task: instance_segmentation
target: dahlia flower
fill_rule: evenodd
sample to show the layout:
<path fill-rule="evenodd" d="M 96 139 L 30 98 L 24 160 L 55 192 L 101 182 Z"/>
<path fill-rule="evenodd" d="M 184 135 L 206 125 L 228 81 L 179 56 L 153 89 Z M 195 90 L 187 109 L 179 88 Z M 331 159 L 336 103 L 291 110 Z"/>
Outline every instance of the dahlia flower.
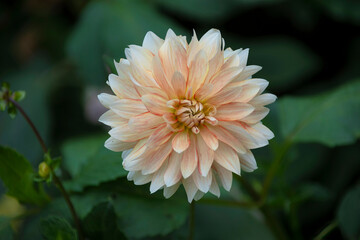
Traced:
<path fill-rule="evenodd" d="M 251 77 L 262 67 L 247 64 L 249 49 L 232 50 L 231 48 L 224 49 L 224 42 L 219 31 L 215 29 L 209 30 L 199 41 L 195 33 L 188 45 L 185 36 L 178 36 L 170 29 L 163 40 L 152 32 L 147 33 L 141 46 L 131 45 L 125 51 L 126 58 L 114 63 L 118 74 L 109 74 L 108 83 L 115 95 L 103 93 L 98 96 L 101 103 L 109 110 L 100 117 L 99 121 L 111 127 L 110 136 L 104 146 L 113 151 L 122 152 L 124 170 L 129 171 L 127 178 L 137 185 L 145 184 L 151 182 L 150 193 L 164 188 L 163 194 L 167 198 L 171 197 L 182 183 L 189 202 L 200 199 L 207 192 L 220 196 L 219 185 L 229 192 L 232 184 L 232 173 L 240 175 L 241 170 L 250 172 L 256 169 L 257 165 L 251 150 L 267 145 L 274 134 L 260 122 L 270 111 L 264 106 L 275 101 L 276 95 L 263 93 L 268 84 L 267 80 Z"/>

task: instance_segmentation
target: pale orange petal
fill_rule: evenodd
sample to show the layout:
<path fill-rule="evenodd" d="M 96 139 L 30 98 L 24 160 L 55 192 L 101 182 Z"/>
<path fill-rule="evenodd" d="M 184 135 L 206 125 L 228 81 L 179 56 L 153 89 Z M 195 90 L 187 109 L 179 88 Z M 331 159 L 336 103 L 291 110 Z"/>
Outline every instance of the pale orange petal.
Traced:
<path fill-rule="evenodd" d="M 168 161 L 168 166 L 164 176 L 164 180 L 167 187 L 169 187 L 174 185 L 180 181 L 182 176 L 181 171 L 181 161 L 183 157 L 183 153 L 179 154 L 173 151 L 170 156 Z"/>
<path fill-rule="evenodd" d="M 137 115 L 144 113 L 148 111 L 145 106 L 140 100 L 126 99 L 119 99 L 111 104 L 110 105 L 110 109 L 120 116 L 121 117 L 129 119 L 130 118 Z"/>
<path fill-rule="evenodd" d="M 183 153 L 183 157 L 181 163 L 181 171 L 184 178 L 188 178 L 194 171 L 196 167 L 198 164 L 198 154 L 196 146 L 196 142 L 195 138 L 193 134 L 191 134 L 190 137 L 190 145 L 188 149 Z"/>
<path fill-rule="evenodd" d="M 190 139 L 188 131 L 182 131 L 184 132 L 180 132 L 175 135 L 172 141 L 172 146 L 175 152 L 176 151 L 177 153 L 181 153 L 184 151 L 189 147 L 190 143 Z"/>
<path fill-rule="evenodd" d="M 153 173 L 159 169 L 163 163 L 165 161 L 172 151 L 171 141 L 168 141 L 168 142 L 164 144 L 158 149 L 149 155 L 146 159 L 146 161 L 142 170 L 142 174 L 149 174 Z"/>
<path fill-rule="evenodd" d="M 191 63 L 189 70 L 189 74 L 187 84 L 187 88 L 192 87 L 192 89 L 195 93 L 197 91 L 199 87 L 203 84 L 209 70 L 209 66 L 208 61 L 206 54 L 203 50 L 200 50 Z"/>
<path fill-rule="evenodd" d="M 217 107 L 216 119 L 224 121 L 233 121 L 242 119 L 249 115 L 254 111 L 254 107 L 252 105 L 244 103 L 228 103 L 230 104 L 221 105 L 218 109 Z"/>
<path fill-rule="evenodd" d="M 147 110 L 156 115 L 160 115 L 160 116 L 167 112 L 168 112 L 168 108 L 166 105 L 167 100 L 157 95 L 147 94 L 148 95 L 143 95 L 141 98 L 142 102 L 145 106 L 147 109 Z"/>
<path fill-rule="evenodd" d="M 252 113 L 247 116 L 243 118 L 241 118 L 241 122 L 242 121 L 249 124 L 254 124 L 260 121 L 264 118 L 266 117 L 270 110 L 268 108 L 264 107 L 257 107 Z"/>
<path fill-rule="evenodd" d="M 231 147 L 224 143 L 219 143 L 219 148 L 215 151 L 215 155 L 214 158 L 217 163 L 223 167 L 239 175 L 240 175 L 240 163 L 239 158 L 237 154 Z"/>
<path fill-rule="evenodd" d="M 155 149 L 169 140 L 173 133 L 170 129 L 167 128 L 165 123 L 160 125 L 153 131 L 153 132 L 149 138 L 147 144 L 147 146 L 151 149 Z"/>
<path fill-rule="evenodd" d="M 196 141 L 197 145 L 196 146 L 198 154 L 199 161 L 199 165 L 198 169 L 201 175 L 206 177 L 210 169 L 214 159 L 214 151 L 210 149 L 200 135 L 197 135 Z"/>
<path fill-rule="evenodd" d="M 206 126 L 205 126 L 200 129 L 200 134 L 203 139 L 210 149 L 214 150 L 214 151 L 218 148 L 219 142 L 218 144 L 218 139 L 210 132 Z"/>
<path fill-rule="evenodd" d="M 224 128 L 220 126 L 212 126 L 208 125 L 209 130 L 217 137 L 217 139 L 227 144 L 233 148 L 235 150 L 240 153 L 245 153 L 246 151 L 246 149 L 243 144 L 228 131 Z"/>
<path fill-rule="evenodd" d="M 128 123 L 131 130 L 132 129 L 134 131 L 144 131 L 150 129 L 156 128 L 157 127 L 164 122 L 163 118 L 160 116 L 155 115 L 149 112 L 146 112 L 130 118 Z"/>
<path fill-rule="evenodd" d="M 174 90 L 176 96 L 180 99 L 184 98 L 185 97 L 186 85 L 186 81 L 184 77 L 181 73 L 176 71 L 173 76 L 171 81 L 172 87 Z"/>

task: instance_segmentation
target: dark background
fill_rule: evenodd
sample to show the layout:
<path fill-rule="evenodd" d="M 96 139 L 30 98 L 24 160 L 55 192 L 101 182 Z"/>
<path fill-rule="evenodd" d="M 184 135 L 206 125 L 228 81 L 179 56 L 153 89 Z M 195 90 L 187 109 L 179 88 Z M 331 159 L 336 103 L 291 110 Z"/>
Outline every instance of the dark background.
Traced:
<path fill-rule="evenodd" d="M 141 44 L 146 32 L 151 30 L 163 38 L 168 28 L 172 28 L 177 34 L 186 35 L 189 41 L 194 28 L 199 38 L 210 28 L 219 28 L 225 40 L 226 47 L 236 48 L 250 48 L 249 63 L 264 67 L 257 76 L 268 80 L 270 84 L 267 91 L 276 94 L 280 100 L 284 96 L 305 96 L 333 89 L 360 76 L 360 1 L 323 0 L 222 0 L 189 0 L 175 1 L 157 0 L 137 1 L 29 0 L 25 1 L 1 1 L 0 7 L 0 82 L 7 81 L 14 90 L 26 90 L 27 96 L 22 104 L 31 116 L 55 154 L 60 154 L 63 143 L 71 138 L 105 132 L 105 128 L 97 123 L 98 116 L 105 110 L 98 103 L 96 96 L 99 92 L 109 91 L 105 83 L 107 76 L 112 67 L 112 58 L 118 60 L 124 56 L 124 48 L 130 44 Z M 335 218 L 340 201 L 348 190 L 359 182 L 360 158 L 360 145 L 358 141 L 349 145 L 330 148 L 315 143 L 299 144 L 291 151 L 276 180 L 271 200 L 274 208 L 292 239 L 312 239 Z M 12 121 L 6 114 L 0 112 L 0 144 L 11 146 L 27 157 L 36 166 L 41 160 L 41 150 L 29 128 L 20 116 Z M 264 175 L 270 162 L 266 157 L 266 151 L 255 151 L 259 166 L 254 178 Z M 343 239 L 343 233 L 337 228 L 325 239 Z M 226 208 L 220 216 L 226 217 Z M 269 126 L 274 130 L 277 138 L 276 127 Z M 268 122 L 273 118 L 271 111 Z M 68 177 L 65 170 L 64 177 Z"/>

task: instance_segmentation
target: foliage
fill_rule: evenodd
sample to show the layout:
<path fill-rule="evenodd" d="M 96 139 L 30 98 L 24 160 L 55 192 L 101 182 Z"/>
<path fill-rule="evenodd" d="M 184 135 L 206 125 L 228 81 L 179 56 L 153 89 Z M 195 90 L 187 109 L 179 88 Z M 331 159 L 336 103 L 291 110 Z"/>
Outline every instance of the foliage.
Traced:
<path fill-rule="evenodd" d="M 296 239 L 360 239 L 359 200 L 360 138 L 360 72 L 358 66 L 360 60 L 359 15 L 360 6 L 358 1 L 328 0 L 291 1 L 279 0 L 188 0 L 178 1 L 156 0 L 100 0 L 96 1 L 25 1 L 17 3 L 1 3 L 0 35 L 0 82 L 9 82 L 0 89 L 0 109 L 9 111 L 0 113 L 0 194 L 12 195 L 24 206 L 25 213 L 15 216 L 0 212 L 0 239 L 80 239 L 70 210 L 60 191 L 56 190 L 50 166 L 63 183 L 82 225 L 82 230 L 86 239 L 187 239 L 189 235 L 190 208 L 182 188 L 172 197 L 166 200 L 160 193 L 150 194 L 147 186 L 137 186 L 127 181 L 121 155 L 104 148 L 105 130 L 96 120 L 106 110 L 99 105 L 96 96 L 104 88 L 108 73 L 115 71 L 113 61 L 124 57 L 124 49 L 131 44 L 140 45 L 146 32 L 151 30 L 163 38 L 168 28 L 189 38 L 192 28 L 196 30 L 199 36 L 212 27 L 220 29 L 226 42 L 226 48 L 250 48 L 249 64 L 262 65 L 263 69 L 255 77 L 269 80 L 269 91 L 279 96 L 264 122 L 276 134 L 269 147 L 253 151 L 259 167 L 253 174 L 241 173 L 247 184 L 234 178 L 232 190 L 228 193 L 222 190 L 220 200 L 207 195 L 195 205 L 195 228 L 194 239 Z M 16 107 L 4 100 L 6 91 L 25 109 L 51 150 L 44 158 L 33 132 L 18 111 L 15 120 Z"/>

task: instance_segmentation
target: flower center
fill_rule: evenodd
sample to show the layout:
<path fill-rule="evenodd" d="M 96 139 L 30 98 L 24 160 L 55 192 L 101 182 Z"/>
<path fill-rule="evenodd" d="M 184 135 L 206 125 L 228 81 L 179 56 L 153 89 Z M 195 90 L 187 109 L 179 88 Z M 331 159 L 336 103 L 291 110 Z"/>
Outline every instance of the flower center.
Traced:
<path fill-rule="evenodd" d="M 208 123 L 212 125 L 217 125 L 217 120 L 213 117 L 216 113 L 216 108 L 213 106 L 208 104 L 204 104 L 195 100 L 184 100 L 174 99 L 168 102 L 168 106 L 174 110 L 172 117 L 175 121 L 171 123 L 171 128 L 176 131 L 180 131 L 186 128 L 191 129 L 193 133 L 198 134 L 200 131 L 199 126 L 205 123 Z"/>

